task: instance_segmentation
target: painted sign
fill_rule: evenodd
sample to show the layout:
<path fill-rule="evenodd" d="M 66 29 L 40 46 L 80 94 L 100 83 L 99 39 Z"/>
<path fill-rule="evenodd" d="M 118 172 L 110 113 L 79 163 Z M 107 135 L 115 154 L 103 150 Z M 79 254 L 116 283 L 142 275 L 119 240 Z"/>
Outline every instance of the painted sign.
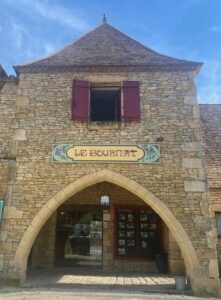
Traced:
<path fill-rule="evenodd" d="M 58 144 L 54 145 L 52 153 L 52 158 L 54 162 L 68 163 L 79 162 L 104 162 L 117 163 L 121 162 L 134 163 L 141 163 L 145 164 L 152 163 L 156 163 L 160 161 L 160 150 L 158 145 L 149 144 L 127 145 L 89 145 L 67 144 Z"/>
<path fill-rule="evenodd" d="M 4 200 L 1 200 L 0 198 L 0 225 L 3 217 L 3 212 Z"/>

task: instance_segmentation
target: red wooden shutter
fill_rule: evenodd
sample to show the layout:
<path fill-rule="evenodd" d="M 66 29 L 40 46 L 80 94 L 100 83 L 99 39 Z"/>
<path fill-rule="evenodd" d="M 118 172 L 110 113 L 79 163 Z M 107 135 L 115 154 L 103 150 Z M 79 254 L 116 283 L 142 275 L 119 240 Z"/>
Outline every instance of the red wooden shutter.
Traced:
<path fill-rule="evenodd" d="M 72 98 L 72 120 L 81 121 L 85 121 L 89 120 L 89 82 L 87 81 L 79 80 L 75 80 L 73 81 Z"/>
<path fill-rule="evenodd" d="M 123 92 L 123 120 L 131 122 L 136 121 L 140 121 L 140 102 L 139 85 L 139 81 L 124 81 L 122 86 Z"/>

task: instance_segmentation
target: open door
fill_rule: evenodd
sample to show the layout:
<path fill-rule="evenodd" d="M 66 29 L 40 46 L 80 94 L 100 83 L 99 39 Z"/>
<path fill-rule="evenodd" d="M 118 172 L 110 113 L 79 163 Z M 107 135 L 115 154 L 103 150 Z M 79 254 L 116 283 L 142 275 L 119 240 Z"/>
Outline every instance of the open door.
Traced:
<path fill-rule="evenodd" d="M 56 236 L 56 260 L 55 262 L 56 266 L 64 267 L 83 266 L 98 267 L 102 268 L 102 211 L 96 210 L 86 210 L 88 209 L 78 210 L 62 209 L 58 211 L 57 227 Z"/>

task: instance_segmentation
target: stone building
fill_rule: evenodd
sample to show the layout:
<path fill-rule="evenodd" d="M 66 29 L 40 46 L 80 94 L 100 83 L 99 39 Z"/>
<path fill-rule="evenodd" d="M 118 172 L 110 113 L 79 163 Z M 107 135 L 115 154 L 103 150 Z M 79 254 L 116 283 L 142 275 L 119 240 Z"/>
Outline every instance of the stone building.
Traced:
<path fill-rule="evenodd" d="M 68 266 L 75 268 L 82 266 L 99 268 L 154 273 L 167 271 L 172 274 L 186 272 L 194 294 L 219 294 L 220 288 L 217 255 L 217 236 L 216 225 L 213 211 L 219 212 L 220 180 L 220 154 L 216 148 L 220 143 L 220 119 L 218 113 L 221 107 L 198 106 L 194 79 L 203 64 L 173 58 L 160 54 L 140 44 L 105 22 L 72 44 L 53 55 L 28 64 L 14 66 L 17 76 L 8 78 L 0 67 L 0 142 L 0 198 L 4 204 L 1 226 L 0 245 L 0 264 L 1 278 L 18 281 L 22 284 L 26 278 L 27 268 Z M 206 154 L 212 203 L 210 207 L 207 177 L 205 167 L 204 141 L 206 141 Z M 216 173 L 212 170 L 216 159 Z M 162 263 L 168 262 L 168 271 Z M 217 133 L 214 123 L 214 114 L 216 118 Z M 203 123 L 201 127 L 200 112 Z"/>
<path fill-rule="evenodd" d="M 218 239 L 217 250 L 218 258 L 219 270 L 221 270 L 221 216 L 221 201 L 220 203 L 221 195 L 221 116 L 221 104 L 215 104 L 213 105 L 199 105 L 200 109 L 200 114 L 203 133 L 204 138 L 203 139 L 205 146 L 205 156 L 206 168 L 208 179 L 210 199 L 210 207 L 212 212 L 215 213 L 217 229 Z"/>

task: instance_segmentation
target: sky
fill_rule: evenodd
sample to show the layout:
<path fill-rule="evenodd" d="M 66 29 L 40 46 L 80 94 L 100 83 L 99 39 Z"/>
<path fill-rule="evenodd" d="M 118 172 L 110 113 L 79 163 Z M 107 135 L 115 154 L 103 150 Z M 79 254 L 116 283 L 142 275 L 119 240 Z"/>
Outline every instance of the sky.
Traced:
<path fill-rule="evenodd" d="M 107 15 L 108 23 L 126 34 L 158 52 L 169 56 L 205 63 L 196 79 L 199 103 L 221 103 L 221 0 L 79 0 L 0 0 L 0 63 L 9 75 L 14 75 L 13 65 L 26 63 L 51 54 L 64 47 L 94 28 L 101 24 L 103 13 Z"/>

